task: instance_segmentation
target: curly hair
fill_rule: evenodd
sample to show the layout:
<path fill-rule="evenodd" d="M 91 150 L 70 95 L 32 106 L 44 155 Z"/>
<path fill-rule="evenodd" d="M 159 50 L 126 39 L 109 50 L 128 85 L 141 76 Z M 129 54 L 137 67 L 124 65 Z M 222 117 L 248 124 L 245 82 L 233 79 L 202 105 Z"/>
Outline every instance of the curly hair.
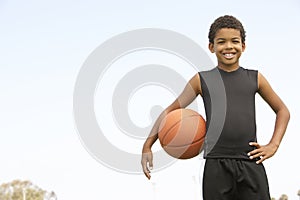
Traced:
<path fill-rule="evenodd" d="M 236 18 L 232 16 L 228 15 L 225 15 L 218 18 L 211 24 L 208 37 L 210 43 L 214 43 L 214 39 L 216 35 L 217 31 L 218 31 L 223 28 L 230 28 L 235 29 L 240 31 L 240 32 L 242 43 L 245 43 L 246 33 L 241 22 Z"/>

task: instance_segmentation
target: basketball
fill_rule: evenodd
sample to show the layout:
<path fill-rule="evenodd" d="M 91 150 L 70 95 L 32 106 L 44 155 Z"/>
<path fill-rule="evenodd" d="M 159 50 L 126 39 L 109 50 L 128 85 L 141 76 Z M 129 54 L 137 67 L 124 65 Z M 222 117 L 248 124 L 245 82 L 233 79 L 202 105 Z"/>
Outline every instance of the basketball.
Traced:
<path fill-rule="evenodd" d="M 164 150 L 171 156 L 180 159 L 187 159 L 192 158 L 198 155 L 202 149 L 206 132 L 206 124 L 204 118 L 197 112 L 193 110 L 189 109 L 176 109 L 166 115 L 159 125 L 158 136 L 161 145 Z"/>

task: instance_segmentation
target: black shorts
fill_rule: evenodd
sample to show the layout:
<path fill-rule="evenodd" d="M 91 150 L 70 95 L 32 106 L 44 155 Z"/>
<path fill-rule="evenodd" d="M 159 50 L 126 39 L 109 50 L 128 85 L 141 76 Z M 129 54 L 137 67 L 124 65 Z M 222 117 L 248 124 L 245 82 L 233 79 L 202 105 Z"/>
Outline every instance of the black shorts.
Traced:
<path fill-rule="evenodd" d="M 261 164 L 256 164 L 255 161 L 236 159 L 206 159 L 204 170 L 203 179 L 203 200 L 270 200 L 269 188 L 268 183 L 267 177 L 264 166 Z"/>

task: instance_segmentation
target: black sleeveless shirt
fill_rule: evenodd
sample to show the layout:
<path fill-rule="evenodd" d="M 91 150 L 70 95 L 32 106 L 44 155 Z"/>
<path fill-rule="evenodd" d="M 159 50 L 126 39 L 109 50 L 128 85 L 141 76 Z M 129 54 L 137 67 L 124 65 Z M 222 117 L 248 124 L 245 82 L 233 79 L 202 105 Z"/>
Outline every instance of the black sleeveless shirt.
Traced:
<path fill-rule="evenodd" d="M 231 72 L 227 72 L 216 67 L 209 71 L 199 72 L 201 82 L 202 94 L 206 114 L 207 124 L 207 132 L 204 145 L 204 158 L 222 158 L 249 159 L 247 153 L 255 148 L 251 146 L 250 147 L 249 142 L 256 141 L 256 129 L 255 106 L 255 95 L 258 90 L 257 76 L 258 72 L 255 70 L 251 70 L 240 67 L 236 70 Z"/>

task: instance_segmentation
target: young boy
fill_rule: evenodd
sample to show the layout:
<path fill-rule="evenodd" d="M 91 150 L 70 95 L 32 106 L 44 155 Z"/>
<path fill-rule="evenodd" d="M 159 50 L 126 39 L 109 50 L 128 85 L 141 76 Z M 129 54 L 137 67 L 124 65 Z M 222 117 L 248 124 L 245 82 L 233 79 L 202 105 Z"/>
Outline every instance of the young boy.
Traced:
<path fill-rule="evenodd" d="M 224 105 L 225 116 L 221 131 L 207 132 L 204 145 L 204 152 L 205 164 L 203 178 L 203 200 L 270 200 L 268 182 L 264 167 L 262 162 L 275 154 L 286 130 L 289 119 L 289 112 L 286 106 L 273 90 L 262 74 L 255 70 L 250 70 L 240 67 L 239 63 L 239 59 L 245 49 L 245 32 L 241 22 L 232 16 L 225 15 L 216 19 L 210 28 L 209 35 L 209 50 L 216 55 L 218 63 L 217 67 L 209 71 L 199 72 L 192 77 L 182 92 L 174 102 L 163 111 L 156 121 L 147 140 L 145 141 L 142 152 L 142 165 L 144 173 L 149 180 L 151 178 L 149 169 L 153 168 L 151 147 L 157 139 L 158 126 L 167 113 L 179 108 L 184 108 L 188 105 L 200 94 L 203 99 L 206 114 L 208 130 L 218 130 L 213 126 L 217 126 L 213 118 L 212 113 L 222 105 Z M 275 128 L 270 142 L 266 145 L 262 145 L 256 142 L 255 99 L 255 93 L 259 93 L 262 98 L 266 101 L 276 114 Z M 210 89 L 215 84 L 216 72 L 221 78 L 225 92 L 225 96 L 216 90 Z M 226 102 L 213 103 L 225 97 Z"/>

